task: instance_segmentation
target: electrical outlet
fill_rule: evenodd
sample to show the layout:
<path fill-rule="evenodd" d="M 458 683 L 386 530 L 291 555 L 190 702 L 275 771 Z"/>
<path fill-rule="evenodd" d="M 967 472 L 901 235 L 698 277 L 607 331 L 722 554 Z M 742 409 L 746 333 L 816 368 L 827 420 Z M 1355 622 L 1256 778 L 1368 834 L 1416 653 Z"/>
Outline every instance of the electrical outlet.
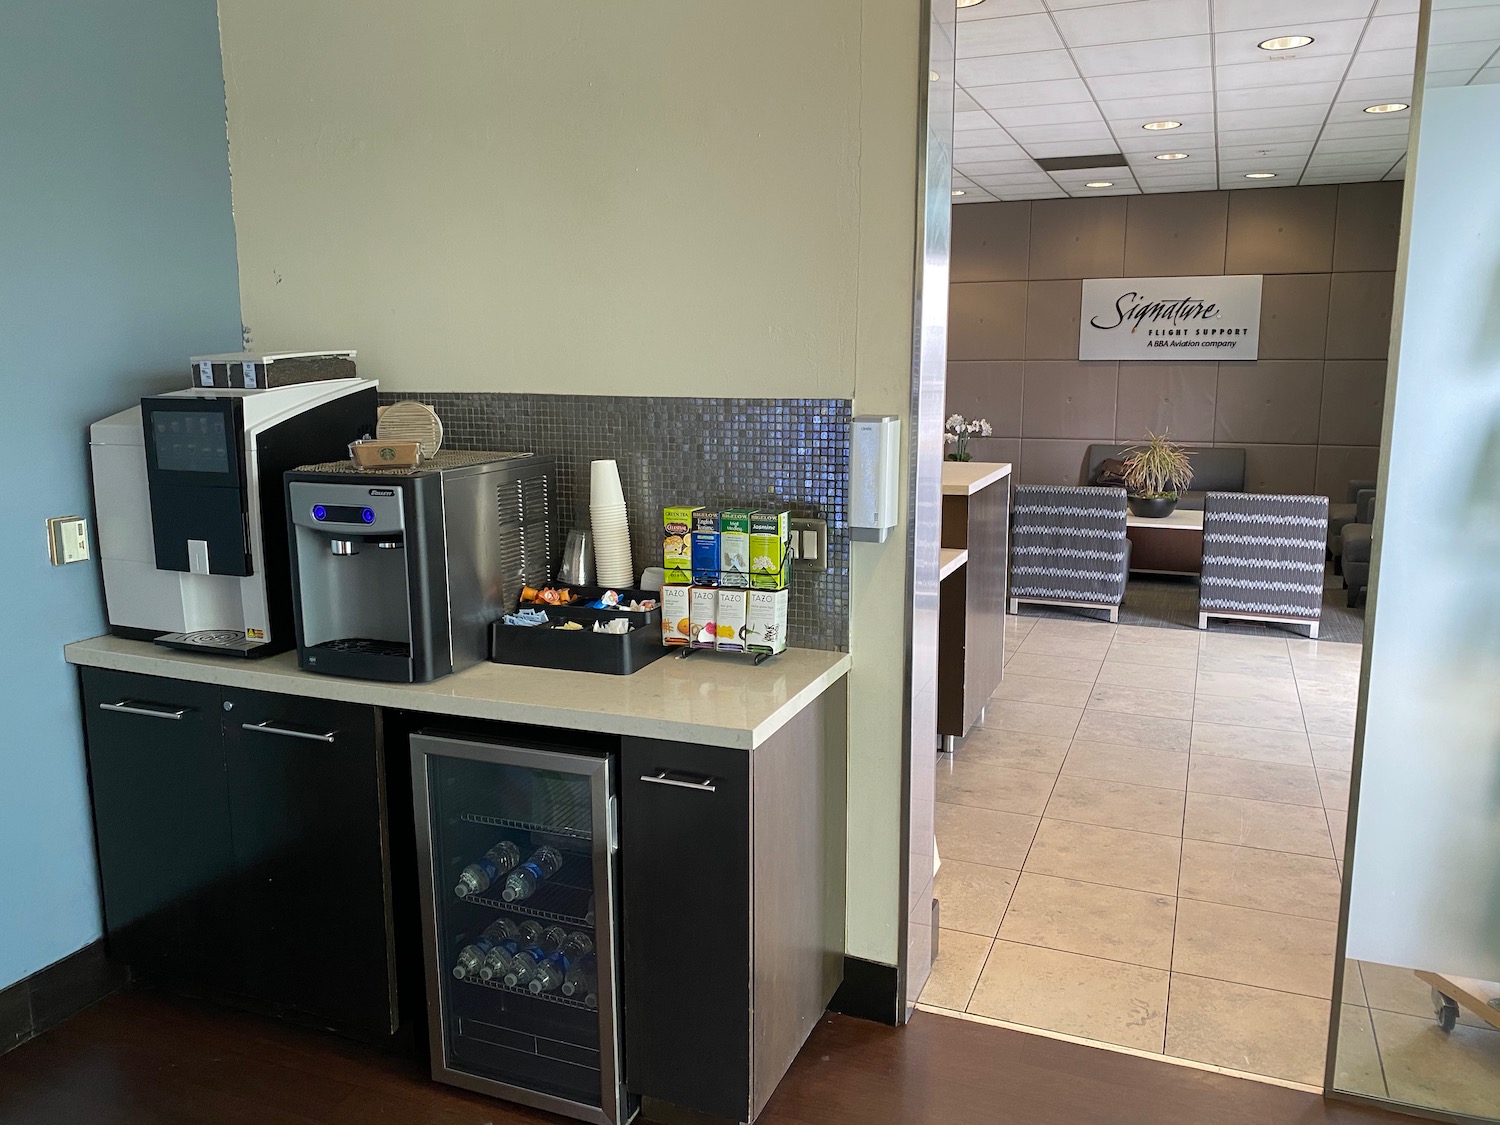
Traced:
<path fill-rule="evenodd" d="M 90 554 L 87 518 L 75 516 L 54 517 L 47 520 L 49 540 L 49 558 L 52 565 L 57 566 L 89 560 Z"/>
<path fill-rule="evenodd" d="M 827 522 L 821 519 L 799 518 L 794 516 L 791 520 L 791 534 L 793 553 L 799 567 L 804 569 L 827 570 Z"/>

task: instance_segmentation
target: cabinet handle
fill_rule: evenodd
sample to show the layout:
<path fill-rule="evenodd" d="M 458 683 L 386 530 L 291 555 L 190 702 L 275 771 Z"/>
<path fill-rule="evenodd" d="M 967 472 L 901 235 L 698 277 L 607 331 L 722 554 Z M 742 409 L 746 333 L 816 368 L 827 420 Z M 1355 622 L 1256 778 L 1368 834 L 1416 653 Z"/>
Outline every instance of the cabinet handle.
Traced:
<path fill-rule="evenodd" d="M 175 721 L 181 720 L 192 708 L 160 709 L 140 705 L 130 700 L 123 700 L 115 703 L 102 703 L 98 705 L 101 710 Z"/>
<path fill-rule="evenodd" d="M 683 788 L 695 791 L 711 793 L 716 792 L 716 787 L 714 779 L 706 777 L 693 780 L 687 780 L 669 775 L 669 771 L 659 770 L 652 774 L 643 774 L 640 779 L 642 782 Z"/>
<path fill-rule="evenodd" d="M 336 739 L 336 732 L 328 732 L 320 733 L 298 730 L 280 726 L 267 721 L 258 723 L 241 723 L 242 730 L 259 732 L 327 743 L 333 743 Z"/>

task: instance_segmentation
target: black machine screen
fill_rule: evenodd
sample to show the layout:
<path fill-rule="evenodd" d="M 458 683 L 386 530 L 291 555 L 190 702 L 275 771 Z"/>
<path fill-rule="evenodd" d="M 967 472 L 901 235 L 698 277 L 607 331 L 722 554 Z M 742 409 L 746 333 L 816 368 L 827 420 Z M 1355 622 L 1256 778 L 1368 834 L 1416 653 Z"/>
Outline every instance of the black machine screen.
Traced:
<path fill-rule="evenodd" d="M 219 412 L 156 411 L 153 420 L 157 465 L 160 470 L 225 474 L 230 469 L 228 444 L 225 429 L 225 416 Z"/>

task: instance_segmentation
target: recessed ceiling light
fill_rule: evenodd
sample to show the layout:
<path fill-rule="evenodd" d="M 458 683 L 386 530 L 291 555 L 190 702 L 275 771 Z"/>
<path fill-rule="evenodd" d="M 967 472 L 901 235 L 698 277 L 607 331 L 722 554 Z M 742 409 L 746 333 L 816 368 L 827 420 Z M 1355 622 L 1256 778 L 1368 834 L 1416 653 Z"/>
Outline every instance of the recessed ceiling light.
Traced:
<path fill-rule="evenodd" d="M 1107 188 L 1114 186 L 1114 181 L 1091 181 L 1083 185 L 1088 188 L 1098 189 Z"/>
<path fill-rule="evenodd" d="M 1164 120 L 1144 124 L 1142 128 L 1146 130 L 1169 130 L 1179 128 L 1183 125 L 1180 121 Z"/>
<path fill-rule="evenodd" d="M 929 70 L 929 81 L 939 81 L 939 76 L 938 72 L 934 70 Z"/>
<path fill-rule="evenodd" d="M 965 195 L 967 193 L 962 189 L 952 189 L 951 194 L 952 197 L 960 197 Z"/>
<path fill-rule="evenodd" d="M 1373 105 L 1366 107 L 1363 112 L 1378 114 L 1397 112 L 1409 109 L 1409 104 L 1394 102 Z"/>
<path fill-rule="evenodd" d="M 1243 178 L 1250 179 L 1265 179 L 1276 178 L 1277 174 L 1266 172 L 1247 173 Z"/>
<path fill-rule="evenodd" d="M 957 7 L 962 8 L 975 6 L 985 1 L 983 0 L 957 0 Z"/>
<path fill-rule="evenodd" d="M 1263 50 L 1274 52 L 1290 50 L 1310 45 L 1315 41 L 1312 37 L 1304 35 L 1292 35 L 1268 39 L 1257 44 Z"/>
<path fill-rule="evenodd" d="M 1174 161 L 1188 158 L 1189 154 L 1178 152 L 1173 153 L 1165 153 L 1156 155 L 1155 159 L 1161 161 Z"/>

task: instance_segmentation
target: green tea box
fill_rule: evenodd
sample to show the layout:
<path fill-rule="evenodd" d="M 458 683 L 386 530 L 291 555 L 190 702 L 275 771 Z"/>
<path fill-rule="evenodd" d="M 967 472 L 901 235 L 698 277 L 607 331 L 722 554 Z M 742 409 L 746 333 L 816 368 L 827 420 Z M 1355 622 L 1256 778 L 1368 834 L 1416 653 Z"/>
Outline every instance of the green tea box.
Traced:
<path fill-rule="evenodd" d="M 790 557 L 790 513 L 786 511 L 758 510 L 751 515 L 749 540 L 750 554 L 750 585 L 758 589 L 781 589 L 788 584 Z"/>

